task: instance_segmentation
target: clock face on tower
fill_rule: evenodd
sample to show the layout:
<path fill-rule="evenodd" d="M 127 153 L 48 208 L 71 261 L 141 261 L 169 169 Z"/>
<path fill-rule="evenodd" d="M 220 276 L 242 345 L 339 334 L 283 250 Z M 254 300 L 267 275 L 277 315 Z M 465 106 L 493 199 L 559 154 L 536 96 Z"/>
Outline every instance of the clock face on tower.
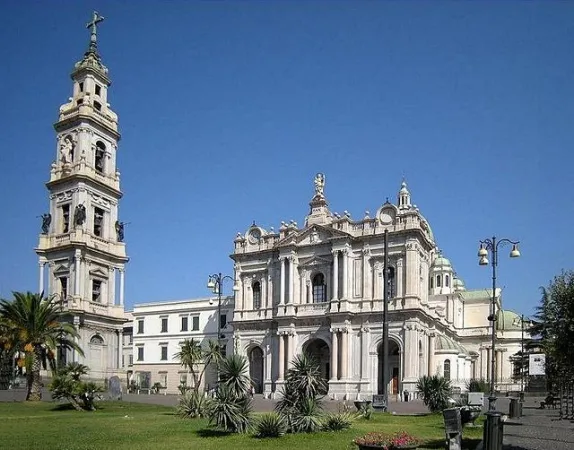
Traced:
<path fill-rule="evenodd" d="M 250 244 L 257 244 L 261 238 L 261 231 L 257 228 L 255 228 L 251 230 L 248 235 L 248 240 Z"/>
<path fill-rule="evenodd" d="M 394 218 L 394 212 L 392 209 L 388 208 L 389 209 L 383 209 L 380 214 L 379 219 L 382 224 L 387 225 L 392 223 Z"/>

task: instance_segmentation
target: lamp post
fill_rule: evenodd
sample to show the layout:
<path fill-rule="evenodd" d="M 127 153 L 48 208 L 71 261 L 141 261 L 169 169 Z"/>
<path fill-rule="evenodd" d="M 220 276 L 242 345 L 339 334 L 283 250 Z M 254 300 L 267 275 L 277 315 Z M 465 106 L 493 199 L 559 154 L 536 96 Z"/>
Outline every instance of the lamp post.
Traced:
<path fill-rule="evenodd" d="M 495 381 L 496 372 L 495 361 L 496 333 L 496 271 L 498 263 L 498 248 L 511 243 L 512 247 L 509 257 L 514 258 L 521 256 L 518 247 L 519 241 L 513 241 L 506 238 L 498 240 L 494 237 L 480 241 L 480 247 L 478 253 L 479 261 L 479 265 L 484 266 L 489 264 L 488 256 L 490 250 L 492 271 L 492 298 L 490 312 L 488 319 L 492 325 L 491 361 L 490 374 L 490 391 L 488 399 L 489 401 L 489 411 L 496 411 Z"/>
<path fill-rule="evenodd" d="M 221 306 L 222 294 L 224 283 L 226 279 L 232 282 L 235 281 L 233 277 L 227 275 L 223 275 L 220 273 L 215 273 L 217 274 L 210 275 L 208 279 L 207 288 L 212 290 L 212 292 L 218 294 L 218 308 L 217 331 L 217 340 L 219 349 L 221 350 Z M 234 293 L 239 290 L 238 286 L 234 283 L 233 288 Z"/>
<path fill-rule="evenodd" d="M 389 297 L 388 276 L 388 230 L 385 228 L 384 235 L 384 254 L 383 277 L 383 355 L 383 367 L 382 382 L 383 388 L 382 393 L 384 401 L 384 411 L 388 411 L 389 399 L 388 387 L 389 377 L 389 368 L 388 353 L 389 347 L 388 312 L 388 295 Z"/>
<path fill-rule="evenodd" d="M 520 398 L 522 402 L 524 395 L 524 327 L 525 321 L 524 314 L 521 314 L 520 319 L 516 318 L 513 322 L 513 325 L 517 326 L 520 321 L 521 331 L 521 353 L 520 374 Z"/>

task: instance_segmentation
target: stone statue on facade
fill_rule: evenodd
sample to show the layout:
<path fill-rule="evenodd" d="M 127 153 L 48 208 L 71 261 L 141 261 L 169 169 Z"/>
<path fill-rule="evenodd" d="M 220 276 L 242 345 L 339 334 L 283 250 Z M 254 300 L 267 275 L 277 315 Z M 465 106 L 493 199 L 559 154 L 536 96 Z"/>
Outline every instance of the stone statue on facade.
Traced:
<path fill-rule="evenodd" d="M 48 234 L 49 232 L 51 222 L 52 218 L 50 213 L 46 213 L 39 216 L 42 220 L 42 224 L 41 226 L 42 230 L 42 234 Z"/>
<path fill-rule="evenodd" d="M 325 175 L 321 173 L 317 173 L 314 180 L 315 191 L 315 195 L 323 197 L 324 196 L 325 176 Z"/>
<path fill-rule="evenodd" d="M 117 236 L 117 241 L 119 242 L 123 242 L 124 240 L 124 227 L 125 223 L 124 222 L 116 221 L 115 224 L 115 228 Z"/>
<path fill-rule="evenodd" d="M 82 204 L 76 206 L 74 214 L 74 224 L 77 225 L 83 225 L 86 219 L 86 210 L 84 205 Z"/>
<path fill-rule="evenodd" d="M 63 164 L 71 163 L 73 158 L 73 144 L 67 136 L 62 142 L 60 146 L 60 159 Z"/>

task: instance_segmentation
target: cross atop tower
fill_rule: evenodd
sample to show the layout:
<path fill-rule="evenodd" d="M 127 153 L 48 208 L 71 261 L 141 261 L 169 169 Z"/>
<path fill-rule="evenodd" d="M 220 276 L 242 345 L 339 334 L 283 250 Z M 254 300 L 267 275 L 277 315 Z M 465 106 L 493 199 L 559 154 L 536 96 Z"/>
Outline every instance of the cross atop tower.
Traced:
<path fill-rule="evenodd" d="M 94 11 L 91 21 L 87 23 L 86 28 L 91 29 L 90 42 L 88 51 L 93 53 L 97 53 L 97 24 L 104 21 L 104 17 L 100 15 L 97 11 Z"/>

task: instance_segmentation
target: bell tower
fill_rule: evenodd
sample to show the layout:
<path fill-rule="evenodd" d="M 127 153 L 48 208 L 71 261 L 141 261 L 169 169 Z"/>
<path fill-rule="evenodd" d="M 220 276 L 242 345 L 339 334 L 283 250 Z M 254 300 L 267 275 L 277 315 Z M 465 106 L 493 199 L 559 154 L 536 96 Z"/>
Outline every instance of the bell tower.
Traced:
<path fill-rule="evenodd" d="M 51 166 L 50 177 L 46 185 L 49 196 L 49 211 L 42 215 L 42 229 L 36 251 L 40 259 L 39 291 L 56 298 L 69 314 L 69 320 L 77 324 L 81 335 L 80 345 L 85 353 L 85 357 L 69 352 L 61 352 L 60 357 L 68 361 L 77 361 L 90 367 L 90 378 L 106 378 L 121 370 L 121 348 L 124 317 L 124 268 L 128 261 L 124 241 L 124 225 L 119 216 L 119 202 L 122 196 L 120 188 L 120 175 L 116 165 L 119 139 L 118 117 L 111 108 L 108 99 L 108 90 L 111 84 L 107 68 L 103 64 L 97 48 L 98 25 L 105 19 L 95 11 L 92 20 L 86 25 L 91 34 L 88 49 L 81 60 L 76 63 L 72 72 L 72 96 L 60 107 L 58 120 L 54 125 L 57 141 L 55 159 Z"/>

